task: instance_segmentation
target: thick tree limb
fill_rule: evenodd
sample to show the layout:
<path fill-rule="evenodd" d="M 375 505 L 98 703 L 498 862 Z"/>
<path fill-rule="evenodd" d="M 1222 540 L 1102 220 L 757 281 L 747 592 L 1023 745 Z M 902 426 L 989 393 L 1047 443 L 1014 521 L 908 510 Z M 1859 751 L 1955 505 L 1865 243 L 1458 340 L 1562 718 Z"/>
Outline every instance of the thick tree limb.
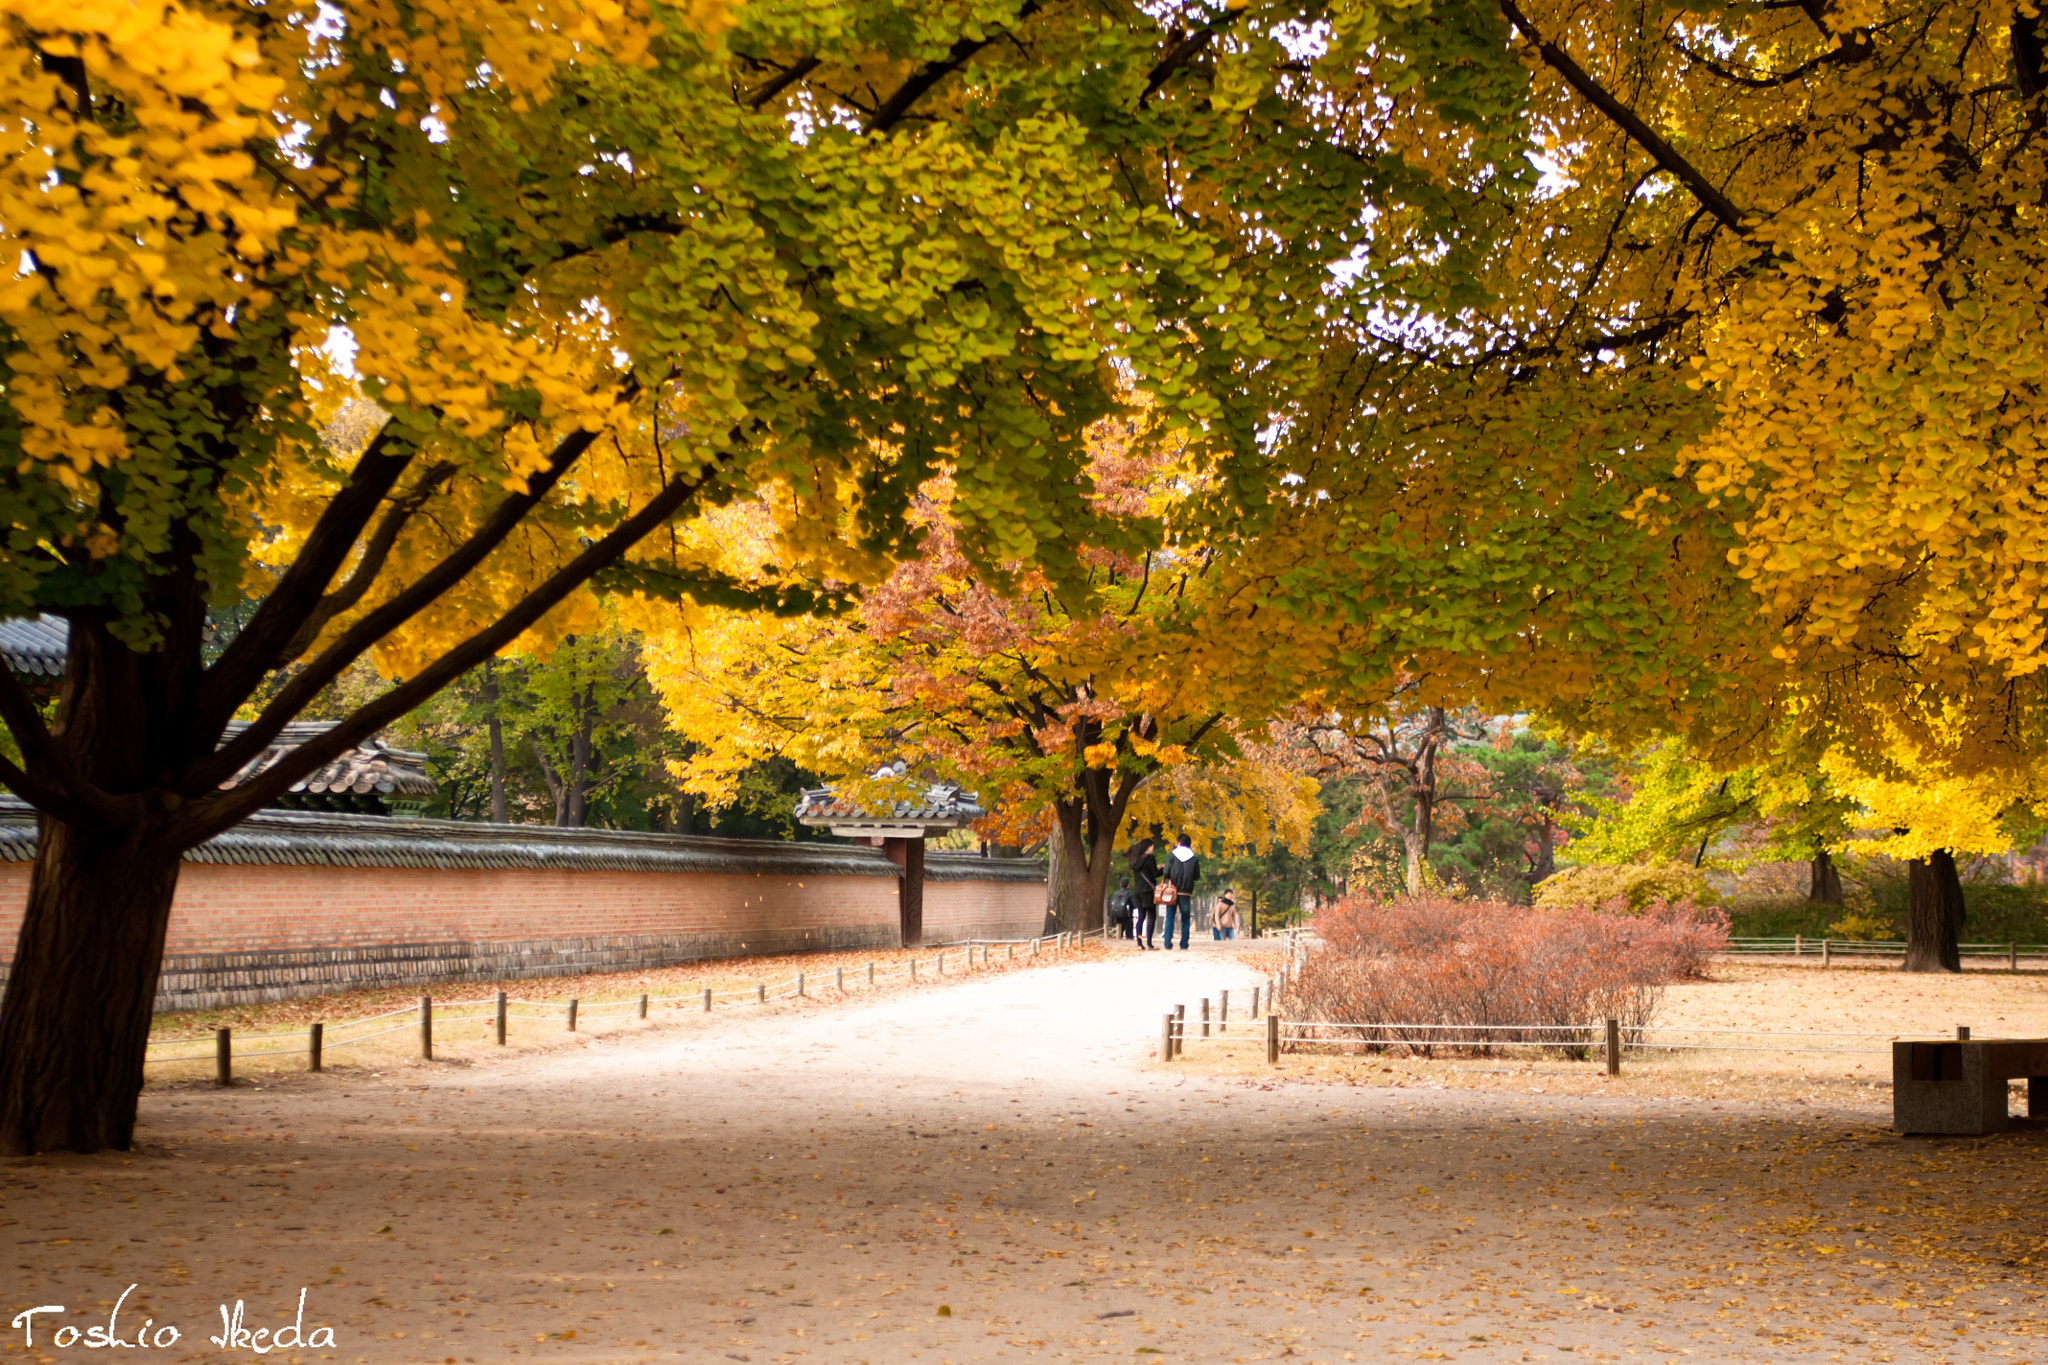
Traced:
<path fill-rule="evenodd" d="M 282 574 L 267 597 L 207 673 L 199 693 L 198 723 L 216 733 L 270 672 L 295 656 L 290 646 L 304 620 L 315 613 L 332 580 L 412 458 L 412 451 L 389 436 L 389 424 L 370 441 L 344 487 L 320 514 L 295 561 Z"/>
<path fill-rule="evenodd" d="M 323 597 L 287 647 L 286 659 L 296 657 L 310 647 L 328 622 L 360 601 L 380 573 L 400 533 L 454 473 L 454 465 L 442 462 L 429 469 L 412 490 L 395 500 L 372 535 L 355 569 L 339 588 Z"/>
<path fill-rule="evenodd" d="M 73 762 L 69 750 L 49 730 L 37 706 L 11 670 L 0 668 L 0 723 L 4 723 L 30 766 L 50 770 L 59 785 L 55 788 L 0 757 L 0 782 L 29 802 L 74 824 L 69 811 L 86 819 L 115 817 L 119 807 L 115 798 L 84 778 Z"/>
<path fill-rule="evenodd" d="M 2039 99 L 2048 88 L 2048 11 L 2036 1 L 2031 15 L 2026 13 L 2026 0 L 2021 0 L 2015 4 L 2011 25 L 2011 38 L 2017 86 L 2021 94 L 2030 99 Z"/>
<path fill-rule="evenodd" d="M 1179 38 L 1170 44 L 1148 75 L 1147 84 L 1137 100 L 1141 107 L 1175 74 L 1186 67 L 1205 51 L 1218 35 L 1233 24 L 1246 7 L 1227 10 L 1219 19 Z"/>
<path fill-rule="evenodd" d="M 411 678 L 362 707 L 328 731 L 293 750 L 249 782 L 195 803 L 177 837 L 187 848 L 235 824 L 282 795 L 291 785 L 410 712 L 448 685 L 517 638 L 573 592 L 687 504 L 725 465 L 720 459 L 693 478 L 675 480 L 637 512 L 590 545 L 493 623 L 446 653 Z M 285 720 L 296 714 L 296 706 L 281 714 Z M 266 720 L 280 704 L 274 701 Z"/>
<path fill-rule="evenodd" d="M 953 45 L 946 57 L 927 63 L 877 107 L 869 119 L 865 131 L 871 135 L 886 132 L 893 128 L 926 93 L 1002 34 L 992 33 L 981 39 L 962 38 Z M 1041 0 L 1025 0 L 1012 24 L 1013 29 L 1041 9 Z"/>
<path fill-rule="evenodd" d="M 1661 168 L 1683 184 L 1709 213 L 1738 235 L 1748 236 L 1743 215 L 1705 176 L 1631 110 L 1618 101 L 1567 54 L 1541 36 L 1513 0 L 1498 0 L 1503 15 L 1570 87 L 1651 156 Z"/>
<path fill-rule="evenodd" d="M 440 598 L 490 554 L 546 496 L 596 439 L 596 433 L 578 430 L 559 443 L 546 466 L 531 478 L 526 491 L 505 498 L 471 537 L 405 589 L 363 617 L 284 684 L 253 724 L 187 773 L 187 794 L 196 797 L 231 777 L 241 766 L 261 753 L 318 692 L 382 638 Z M 273 668 L 290 657 L 273 655 Z M 223 728 L 229 715 L 221 715 L 219 722 Z"/>
<path fill-rule="evenodd" d="M 790 86 L 800 81 L 821 65 L 821 60 L 815 56 L 806 56 L 783 69 L 760 85 L 740 96 L 739 101 L 750 109 L 759 110 L 772 101 Z"/>

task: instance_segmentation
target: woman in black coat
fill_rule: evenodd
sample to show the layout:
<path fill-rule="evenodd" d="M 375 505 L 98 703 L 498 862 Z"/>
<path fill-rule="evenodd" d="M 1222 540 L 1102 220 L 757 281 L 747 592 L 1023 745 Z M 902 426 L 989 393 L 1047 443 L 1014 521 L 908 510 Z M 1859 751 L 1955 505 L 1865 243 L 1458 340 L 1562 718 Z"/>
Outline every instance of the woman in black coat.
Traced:
<path fill-rule="evenodd" d="M 1128 856 L 1132 877 L 1133 934 L 1142 950 L 1156 946 L 1150 941 L 1156 925 L 1156 908 L 1154 904 L 1154 888 L 1161 875 L 1161 870 L 1154 856 L 1155 840 L 1148 837 L 1137 842 Z"/>

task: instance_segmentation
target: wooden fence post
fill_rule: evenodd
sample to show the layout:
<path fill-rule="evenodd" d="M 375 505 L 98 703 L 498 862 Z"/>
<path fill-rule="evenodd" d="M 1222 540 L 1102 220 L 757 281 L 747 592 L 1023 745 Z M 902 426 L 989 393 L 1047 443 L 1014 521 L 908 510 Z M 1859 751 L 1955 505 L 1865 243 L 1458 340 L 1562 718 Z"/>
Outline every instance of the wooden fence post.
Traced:
<path fill-rule="evenodd" d="M 1828 968 L 1831 964 L 1831 940 L 1823 939 L 1822 946 L 1822 968 Z"/>
<path fill-rule="evenodd" d="M 507 1039 L 508 1001 L 506 992 L 501 990 L 496 993 L 495 1010 L 495 1033 L 497 1046 L 505 1046 Z"/>
<path fill-rule="evenodd" d="M 1012 943 L 1006 945 L 1006 962 L 1013 962 L 1015 957 L 1014 947 L 1016 946 Z"/>
<path fill-rule="evenodd" d="M 1159 1053 L 1158 1054 L 1162 1062 L 1171 1062 L 1173 1055 L 1173 1014 L 1169 1012 L 1162 1016 L 1162 1028 Z"/>
<path fill-rule="evenodd" d="M 1210 1037 L 1210 998 L 1204 997 L 1201 1001 L 1201 1036 L 1205 1038 Z"/>
<path fill-rule="evenodd" d="M 805 983 L 805 974 L 801 971 L 797 973 L 795 994 L 797 998 L 804 998 L 806 994 Z"/>
<path fill-rule="evenodd" d="M 1174 1012 L 1175 1019 L 1174 1036 L 1174 1051 L 1176 1056 L 1183 1056 L 1185 1049 L 1184 1045 L 1186 1034 L 1186 1009 L 1184 1005 L 1176 1005 Z"/>
<path fill-rule="evenodd" d="M 1803 934 L 1799 935 L 1795 935 L 1795 956 L 1803 956 Z"/>
<path fill-rule="evenodd" d="M 232 1085 L 232 1058 L 231 1029 L 224 1027 L 216 1028 L 216 1077 L 217 1085 L 224 1087 Z"/>
<path fill-rule="evenodd" d="M 1219 991 L 1219 1007 L 1218 1030 L 1219 1034 L 1227 1032 L 1228 1004 L 1228 990 Z"/>
<path fill-rule="evenodd" d="M 844 983 L 844 971 L 842 967 L 835 969 L 835 991 L 843 995 L 845 990 Z"/>
<path fill-rule="evenodd" d="M 649 997 L 648 993 L 642 993 L 639 998 L 638 1007 L 638 1017 L 643 1020 L 648 1017 Z"/>
<path fill-rule="evenodd" d="M 2009 942 L 2008 947 L 2009 970 L 2017 972 L 2017 947 L 2016 942 Z"/>
<path fill-rule="evenodd" d="M 309 1071 L 318 1072 L 323 1069 L 323 1043 L 324 1025 L 320 1022 L 315 1022 L 310 1026 L 309 1041 Z"/>
<path fill-rule="evenodd" d="M 765 1005 L 767 1002 L 766 987 L 765 982 L 757 982 L 757 1004 Z"/>
<path fill-rule="evenodd" d="M 1260 988 L 1256 986 L 1252 988 L 1250 1017 L 1255 1021 L 1260 1017 Z"/>
<path fill-rule="evenodd" d="M 1277 1065 L 1279 1059 L 1280 1041 L 1279 1027 L 1280 1021 L 1277 1014 L 1269 1012 L 1266 1016 L 1266 1052 L 1268 1064 Z"/>
<path fill-rule="evenodd" d="M 914 985 L 917 981 L 917 959 L 913 956 L 909 963 L 909 982 Z"/>
<path fill-rule="evenodd" d="M 432 1060 L 433 1053 L 432 1030 L 432 1005 L 430 996 L 422 995 L 419 999 L 419 1033 L 420 1055 L 422 1060 Z"/>
<path fill-rule="evenodd" d="M 936 956 L 937 974 L 941 976 L 945 975 L 945 964 L 946 956 L 944 951 L 940 950 Z"/>
<path fill-rule="evenodd" d="M 875 986 L 876 972 L 876 966 L 873 962 L 869 962 L 867 969 L 867 985 L 871 988 Z"/>
<path fill-rule="evenodd" d="M 1619 1075 L 1621 1066 L 1620 1037 L 1618 1019 L 1609 1016 L 1605 1021 L 1605 1045 L 1607 1074 L 1611 1076 Z"/>
<path fill-rule="evenodd" d="M 568 1001 L 566 1015 L 566 1025 L 567 1031 L 576 1031 L 577 1016 L 579 1000 L 572 998 Z"/>

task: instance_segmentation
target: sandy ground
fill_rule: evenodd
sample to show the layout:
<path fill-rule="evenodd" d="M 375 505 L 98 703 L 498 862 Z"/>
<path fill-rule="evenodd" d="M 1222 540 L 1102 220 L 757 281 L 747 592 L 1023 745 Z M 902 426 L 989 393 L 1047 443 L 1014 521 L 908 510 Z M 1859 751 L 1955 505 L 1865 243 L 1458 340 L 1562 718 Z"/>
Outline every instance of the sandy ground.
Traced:
<path fill-rule="evenodd" d="M 1312 1058 L 1235 1074 L 1150 1057 L 1162 1010 L 1230 988 L 1234 1001 L 1263 973 L 1236 953 L 1210 948 L 1184 955 L 1112 953 L 825 1007 L 722 1014 L 707 1022 L 580 1037 L 549 1052 L 272 1080 L 226 1091 L 166 1085 L 145 1094 L 141 1151 L 0 1164 L 0 1237 L 16 1251 L 3 1318 L 43 1304 L 67 1308 L 8 1331 L 4 1359 L 95 1359 L 82 1345 L 52 1350 L 52 1329 L 97 1324 L 130 1283 L 115 1336 L 176 1324 L 179 1342 L 107 1360 L 252 1359 L 268 1337 L 223 1345 L 219 1306 L 245 1301 L 244 1331 L 288 1323 L 304 1290 L 303 1334 L 332 1329 L 314 1350 L 283 1346 L 270 1358 L 386 1362 L 564 1361 L 951 1362 L 1042 1359 L 1555 1361 L 1665 1357 L 1757 1361 L 2042 1359 L 2043 1133 L 2031 1130 L 1979 1140 L 1899 1140 L 1884 1128 L 1888 1095 L 1849 1087 L 1806 1103 L 1632 1092 L 1633 1077 L 1574 1095 L 1429 1083 L 1331 1084 Z M 1809 977 L 1749 980 L 1733 973 L 1715 1001 L 1809 990 Z M 2025 1002 L 2040 979 L 2004 984 Z"/>

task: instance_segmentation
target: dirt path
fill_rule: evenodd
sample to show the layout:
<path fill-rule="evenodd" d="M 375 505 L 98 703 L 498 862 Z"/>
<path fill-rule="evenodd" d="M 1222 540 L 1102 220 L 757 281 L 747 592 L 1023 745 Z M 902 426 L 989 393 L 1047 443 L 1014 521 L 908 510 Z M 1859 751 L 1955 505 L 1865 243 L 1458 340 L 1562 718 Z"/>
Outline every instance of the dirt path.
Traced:
<path fill-rule="evenodd" d="M 1873 1109 L 1313 1084 L 1302 1070 L 1228 1078 L 1157 1066 L 1148 1056 L 1162 1010 L 1255 980 L 1238 956 L 1123 954 L 801 1013 L 721 1017 L 697 1029 L 642 1033 L 491 1065 L 324 1077 L 262 1090 L 164 1090 L 146 1096 L 141 1153 L 13 1162 L 0 1169 L 0 1233 L 16 1251 L 3 1318 L 42 1304 L 32 1352 L 14 1327 L 0 1359 L 96 1359 L 50 1346 L 51 1329 L 94 1324 L 132 1282 L 115 1335 L 129 1341 L 144 1317 L 182 1329 L 177 1345 L 99 1359 L 255 1359 L 251 1346 L 220 1349 L 218 1304 L 246 1300 L 245 1329 L 275 1327 L 306 1289 L 304 1331 L 330 1326 L 335 1343 L 270 1356 L 362 1362 L 543 1361 L 952 1362 L 1035 1359 L 1560 1361 L 1668 1355 L 1709 1361 L 2041 1359 L 2041 1289 L 2026 1258 L 2046 1258 L 2039 1132 L 1948 1144 L 1891 1138 Z"/>

